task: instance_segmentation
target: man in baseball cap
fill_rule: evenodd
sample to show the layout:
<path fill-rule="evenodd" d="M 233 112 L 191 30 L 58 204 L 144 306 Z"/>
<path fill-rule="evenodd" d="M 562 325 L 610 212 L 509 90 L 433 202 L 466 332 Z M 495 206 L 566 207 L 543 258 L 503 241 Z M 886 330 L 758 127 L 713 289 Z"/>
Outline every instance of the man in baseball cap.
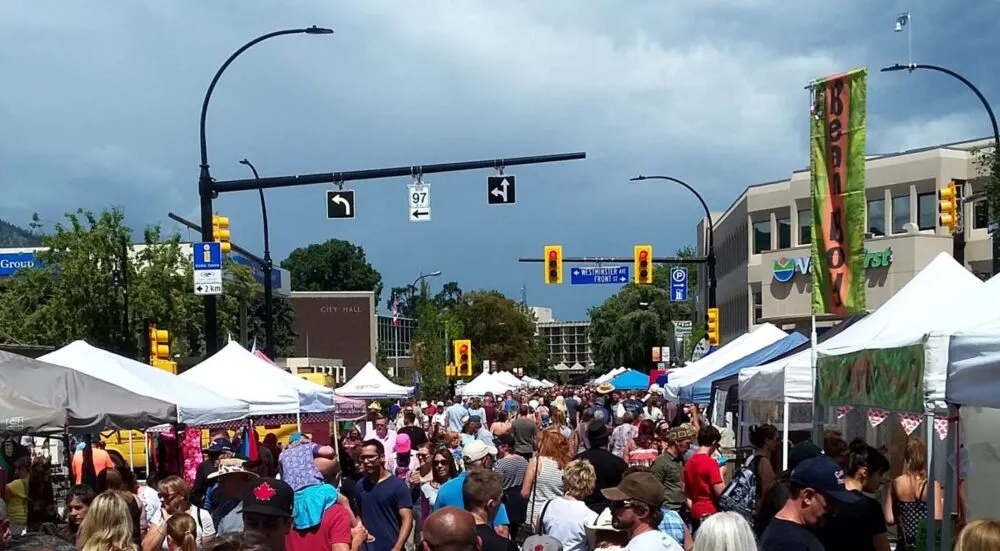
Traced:
<path fill-rule="evenodd" d="M 834 460 L 826 456 L 818 456 L 801 462 L 792 472 L 790 479 L 790 497 L 765 530 L 760 539 L 760 551 L 774 551 L 791 548 L 823 550 L 823 544 L 811 531 L 822 527 L 827 517 L 831 516 L 835 513 L 838 503 L 855 503 L 859 497 L 845 489 L 845 473 Z"/>
<path fill-rule="evenodd" d="M 664 551 L 683 551 L 682 547 L 674 539 L 659 531 L 658 527 L 663 518 L 661 507 L 664 499 L 664 487 L 651 472 L 634 472 L 624 477 L 619 486 L 602 490 L 602 494 L 610 501 L 614 528 L 623 530 L 629 536 L 629 548 Z"/>
<path fill-rule="evenodd" d="M 273 551 L 285 551 L 285 544 L 286 538 L 292 526 L 292 516 L 294 501 L 294 492 L 288 484 L 275 478 L 260 478 L 248 485 L 242 501 L 243 505 L 244 526 L 245 530 L 259 533 L 265 537 L 272 546 Z"/>

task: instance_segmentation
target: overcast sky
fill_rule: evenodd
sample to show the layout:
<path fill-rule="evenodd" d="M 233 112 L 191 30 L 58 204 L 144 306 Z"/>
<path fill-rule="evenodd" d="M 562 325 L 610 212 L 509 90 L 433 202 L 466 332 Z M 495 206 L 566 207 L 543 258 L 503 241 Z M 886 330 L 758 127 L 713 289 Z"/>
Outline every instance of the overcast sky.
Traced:
<path fill-rule="evenodd" d="M 35 211 L 50 225 L 68 210 L 122 205 L 134 230 L 153 223 L 174 229 L 168 211 L 197 218 L 198 113 L 210 77 L 230 53 L 251 38 L 276 29 L 316 25 L 334 28 L 335 35 L 279 37 L 249 50 L 228 70 L 215 92 L 208 119 L 209 160 L 219 181 L 250 175 L 237 161 L 247 156 L 265 176 L 587 151 L 588 160 L 508 169 L 518 177 L 518 204 L 512 208 L 486 205 L 486 171 L 430 176 L 433 222 L 410 224 L 405 207 L 407 178 L 357 182 L 357 220 L 327 221 L 324 185 L 267 192 L 274 257 L 280 261 L 294 248 L 338 236 L 362 245 L 389 287 L 407 284 L 422 272 L 439 270 L 466 289 L 495 288 L 516 299 L 525 285 L 529 304 L 553 307 L 558 319 L 583 319 L 614 287 L 544 286 L 540 265 L 516 263 L 519 256 L 540 256 L 544 244 L 562 243 L 566 255 L 630 255 L 634 244 L 651 243 L 659 256 L 694 242 L 699 205 L 685 190 L 660 184 L 627 184 L 634 174 L 667 174 L 687 180 L 701 190 L 712 210 L 725 210 L 747 185 L 784 178 L 807 164 L 808 95 L 802 88 L 813 78 L 862 66 L 869 66 L 869 153 L 885 153 L 988 135 L 990 126 L 975 98 L 959 84 L 934 73 L 878 73 L 877 68 L 907 59 L 907 34 L 892 32 L 897 12 L 912 10 L 914 60 L 948 66 L 977 83 L 989 99 L 1000 96 L 1000 77 L 990 56 L 1000 48 L 1000 4 L 988 2 L 762 0 L 538 1 L 281 1 L 201 2 L 193 0 L 109 2 L 3 0 L 0 9 L 0 217 L 24 226 Z M 215 205 L 231 219 L 234 241 L 253 251 L 262 250 L 259 205 L 256 192 L 220 196 Z"/>

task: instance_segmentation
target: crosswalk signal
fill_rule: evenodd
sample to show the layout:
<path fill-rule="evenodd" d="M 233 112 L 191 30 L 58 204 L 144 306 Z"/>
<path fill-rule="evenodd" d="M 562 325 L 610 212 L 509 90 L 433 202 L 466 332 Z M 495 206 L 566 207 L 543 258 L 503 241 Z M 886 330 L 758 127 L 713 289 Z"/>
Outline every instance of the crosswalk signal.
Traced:
<path fill-rule="evenodd" d="M 955 181 L 951 180 L 947 185 L 939 190 L 939 196 L 940 226 L 948 228 L 950 234 L 954 234 L 958 225 L 958 200 L 957 187 Z"/>
<path fill-rule="evenodd" d="M 227 254 L 231 252 L 231 247 L 230 238 L 231 238 L 229 217 L 214 214 L 212 220 L 213 241 L 220 243 L 222 253 Z"/>
<path fill-rule="evenodd" d="M 544 251 L 545 263 L 545 284 L 561 284 L 563 280 L 563 269 L 562 264 L 563 262 L 562 249 L 561 245 L 551 245 L 545 247 Z"/>
<path fill-rule="evenodd" d="M 462 339 L 453 341 L 454 357 L 457 377 L 467 377 L 472 375 L 471 350 L 471 340 L 465 339 Z"/>
<path fill-rule="evenodd" d="M 634 282 L 637 284 L 653 284 L 652 255 L 652 247 L 649 245 L 638 245 L 634 247 Z"/>
<path fill-rule="evenodd" d="M 708 308 L 706 315 L 706 335 L 709 346 L 716 346 L 720 345 L 719 308 Z"/>

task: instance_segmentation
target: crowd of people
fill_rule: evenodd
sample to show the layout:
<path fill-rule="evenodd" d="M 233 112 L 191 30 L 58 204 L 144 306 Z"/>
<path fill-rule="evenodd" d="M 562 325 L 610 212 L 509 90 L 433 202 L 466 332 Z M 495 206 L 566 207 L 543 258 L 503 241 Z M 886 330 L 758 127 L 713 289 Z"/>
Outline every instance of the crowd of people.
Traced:
<path fill-rule="evenodd" d="M 723 436 L 694 405 L 677 406 L 645 392 L 618 392 L 608 384 L 594 388 L 558 388 L 439 402 L 400 401 L 384 408 L 374 401 L 365 420 L 344 425 L 333 442 L 315 442 L 307 434 L 295 433 L 282 449 L 266 437 L 257 458 L 240 457 L 228 431 L 213 431 L 192 485 L 179 476 L 151 477 L 141 485 L 132 471 L 96 444 L 76 450 L 64 518 L 57 518 L 53 497 L 38 494 L 40 468 L 24 457 L 16 461 L 0 502 L 0 548 L 25 550 L 133 551 L 268 550 L 277 551 L 529 550 L 734 551 L 833 550 L 914 551 L 929 507 L 943 515 L 941 500 L 928 500 L 925 445 L 916 437 L 907 444 L 903 472 L 889 481 L 887 455 L 859 439 L 847 443 L 839 433 L 829 432 L 822 447 L 804 441 L 791 447 L 786 471 L 777 469 L 780 432 L 772 425 L 750 427 L 751 456 L 738 462 L 721 448 Z M 960 551 L 1000 550 L 1000 522 L 982 519 L 962 528 L 955 547 Z"/>

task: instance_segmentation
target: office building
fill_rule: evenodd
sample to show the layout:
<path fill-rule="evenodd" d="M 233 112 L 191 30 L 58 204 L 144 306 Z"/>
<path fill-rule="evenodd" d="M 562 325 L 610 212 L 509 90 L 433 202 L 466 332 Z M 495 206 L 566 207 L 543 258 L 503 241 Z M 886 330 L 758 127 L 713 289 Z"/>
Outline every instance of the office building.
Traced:
<path fill-rule="evenodd" d="M 955 240 L 938 222 L 938 190 L 955 180 L 964 199 L 960 212 L 965 228 L 964 265 L 984 279 L 991 271 L 991 242 L 987 229 L 987 210 L 981 182 L 977 181 L 976 149 L 991 144 L 993 140 L 975 140 L 869 157 L 866 162 L 866 301 L 869 311 L 877 308 L 941 252 L 953 253 Z M 765 322 L 809 333 L 811 305 L 811 206 L 809 169 L 794 172 L 790 178 L 749 186 L 724 212 L 712 214 L 717 262 L 717 304 L 720 310 L 722 340 L 723 344 Z M 701 255 L 706 253 L 707 219 L 697 225 L 697 245 Z M 707 304 L 707 279 L 703 267 L 699 283 L 700 304 Z M 829 316 L 818 316 L 818 326 L 828 326 L 834 322 Z M 942 288 L 947 289 L 948 282 L 941 282 Z"/>

